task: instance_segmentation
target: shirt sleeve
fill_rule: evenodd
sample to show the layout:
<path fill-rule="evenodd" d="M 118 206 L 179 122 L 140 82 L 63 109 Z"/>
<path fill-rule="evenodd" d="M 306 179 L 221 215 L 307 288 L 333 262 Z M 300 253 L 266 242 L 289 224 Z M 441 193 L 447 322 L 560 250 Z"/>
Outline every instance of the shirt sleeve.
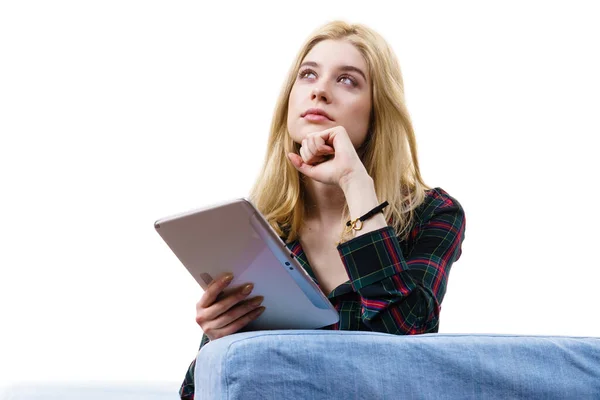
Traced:
<path fill-rule="evenodd" d="M 179 395 L 181 400 L 194 400 L 195 386 L 194 379 L 196 364 L 196 358 L 191 363 L 186 372 L 185 377 L 183 381 L 179 390 Z M 201 341 L 200 349 L 211 340 L 204 334 Z"/>
<path fill-rule="evenodd" d="M 410 234 L 406 259 L 402 252 L 399 240 L 391 226 L 356 237 L 338 246 L 339 252 L 353 288 L 361 296 L 361 316 L 363 323 L 374 331 L 396 334 L 418 334 L 438 331 L 440 306 L 444 296 L 451 266 L 461 256 L 461 245 L 464 239 L 465 221 L 464 211 L 458 202 L 448 196 L 412 229 Z"/>

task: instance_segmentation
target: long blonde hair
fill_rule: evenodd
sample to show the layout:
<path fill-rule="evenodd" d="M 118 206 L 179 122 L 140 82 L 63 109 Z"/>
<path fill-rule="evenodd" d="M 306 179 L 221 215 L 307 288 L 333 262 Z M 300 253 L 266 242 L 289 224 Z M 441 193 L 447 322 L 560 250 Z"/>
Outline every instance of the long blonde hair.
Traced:
<path fill-rule="evenodd" d="M 305 212 L 304 192 L 299 173 L 291 164 L 286 155 L 290 152 L 298 153 L 299 145 L 292 140 L 287 130 L 287 120 L 289 97 L 302 61 L 316 44 L 327 39 L 348 41 L 360 51 L 366 61 L 372 82 L 372 108 L 369 134 L 361 149 L 362 161 L 373 181 L 377 197 L 380 201 L 387 200 L 390 204 L 384 211 L 385 219 L 393 225 L 397 235 L 402 239 L 406 239 L 413 221 L 414 211 L 424 200 L 426 190 L 431 189 L 423 181 L 419 168 L 415 136 L 405 102 L 403 81 L 399 64 L 391 48 L 378 33 L 361 24 L 351 24 L 341 21 L 334 21 L 321 26 L 305 41 L 292 66 L 278 98 L 271 125 L 264 165 L 248 197 L 279 235 L 285 237 L 288 243 L 298 239 L 298 233 L 303 223 Z M 343 211 L 341 225 L 350 218 L 347 204 Z"/>

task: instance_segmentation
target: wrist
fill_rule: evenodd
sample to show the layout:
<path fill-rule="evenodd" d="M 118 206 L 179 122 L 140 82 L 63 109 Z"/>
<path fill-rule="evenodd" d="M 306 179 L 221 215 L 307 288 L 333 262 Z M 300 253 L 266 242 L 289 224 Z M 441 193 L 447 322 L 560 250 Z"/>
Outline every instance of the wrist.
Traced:
<path fill-rule="evenodd" d="M 378 206 L 381 202 L 378 200 L 373 180 L 366 172 L 365 175 L 358 175 L 346 182 L 344 186 L 344 192 L 349 210 L 350 222 L 363 216 Z M 385 216 L 381 211 L 368 218 L 360 224 L 361 228 L 352 232 L 353 237 L 360 236 L 373 231 L 387 226 Z"/>
<path fill-rule="evenodd" d="M 373 186 L 373 180 L 364 168 L 346 174 L 339 180 L 339 185 L 343 192 L 346 194 L 358 188 L 364 189 Z"/>
<path fill-rule="evenodd" d="M 380 204 L 375 189 L 374 180 L 365 172 L 350 176 L 340 185 L 344 193 L 349 209 L 351 218 L 353 219 L 361 216 L 378 205 Z"/>

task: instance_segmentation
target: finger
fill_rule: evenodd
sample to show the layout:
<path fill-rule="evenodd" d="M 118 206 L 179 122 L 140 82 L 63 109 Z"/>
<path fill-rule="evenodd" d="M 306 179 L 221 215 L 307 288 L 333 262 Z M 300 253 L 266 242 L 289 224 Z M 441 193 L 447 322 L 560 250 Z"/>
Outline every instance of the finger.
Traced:
<path fill-rule="evenodd" d="M 331 131 L 335 129 L 335 126 L 334 128 L 330 128 L 320 131 L 311 133 L 306 136 L 308 137 L 319 137 L 326 141 Z"/>
<path fill-rule="evenodd" d="M 320 156 L 318 157 L 326 158 L 331 155 L 335 154 L 335 149 L 332 147 L 328 145 L 323 143 L 324 144 L 317 144 L 316 155 Z"/>
<path fill-rule="evenodd" d="M 333 139 L 333 133 L 335 129 L 336 128 L 330 128 L 332 129 L 323 130 L 325 131 L 316 132 L 310 135 L 311 136 L 317 137 L 324 141 L 322 142 L 326 144 L 330 142 L 332 145 Z"/>
<path fill-rule="evenodd" d="M 216 329 L 213 333 L 217 337 L 223 337 L 234 333 L 238 331 L 260 316 L 264 311 L 266 307 L 260 307 L 246 314 L 240 318 L 234 321 L 228 325 L 220 329 Z"/>
<path fill-rule="evenodd" d="M 264 299 L 261 295 L 256 297 L 239 303 L 233 307 L 225 313 L 214 319 L 210 324 L 214 329 L 220 329 L 230 324 L 248 313 L 253 311 L 261 305 Z"/>
<path fill-rule="evenodd" d="M 200 323 L 216 319 L 220 316 L 225 313 L 232 308 L 237 304 L 243 301 L 251 292 L 253 288 L 253 284 L 248 284 L 241 287 L 241 288 L 230 294 L 226 297 L 214 303 L 208 307 L 204 309 L 198 319 L 200 319 Z"/>
<path fill-rule="evenodd" d="M 319 136 L 315 136 L 314 139 L 315 142 L 318 148 L 319 147 L 322 145 L 326 144 L 326 141 L 322 138 L 324 137 Z"/>
<path fill-rule="evenodd" d="M 316 177 L 314 170 L 315 166 L 305 163 L 301 157 L 294 153 L 288 153 L 288 157 L 296 170 L 305 175 L 311 178 L 315 179 Z"/>
<path fill-rule="evenodd" d="M 218 279 L 212 281 L 206 290 L 198 303 L 199 307 L 205 308 L 209 306 L 215 302 L 219 294 L 230 284 L 233 279 L 233 274 L 225 274 Z"/>
<path fill-rule="evenodd" d="M 304 154 L 306 158 L 304 162 L 311 165 L 316 165 L 323 162 L 327 160 L 327 156 L 334 153 L 333 148 L 324 144 L 320 138 L 314 136 L 307 139 L 305 146 Z M 323 147 L 322 150 L 318 148 L 320 146 L 319 142 L 321 142 Z"/>
<path fill-rule="evenodd" d="M 329 131 L 320 132 L 314 133 L 309 135 L 307 139 L 309 140 L 309 147 L 315 155 L 329 155 L 334 153 L 335 151 L 333 147 L 327 144 L 325 139 L 329 137 Z M 313 146 L 310 145 L 311 141 L 315 145 Z"/>
<path fill-rule="evenodd" d="M 312 136 L 307 139 L 307 146 L 313 156 L 319 155 L 318 154 L 318 143 L 315 142 L 319 139 L 317 136 Z"/>
<path fill-rule="evenodd" d="M 340 149 L 340 146 L 349 149 L 347 150 L 354 149 L 354 146 L 351 141 L 346 130 L 345 130 L 343 126 L 337 126 L 327 131 L 327 135 L 321 135 L 325 140 L 326 144 L 331 146 Z M 333 145 L 335 141 L 335 146 Z"/>
<path fill-rule="evenodd" d="M 303 145 L 300 149 L 300 154 L 302 158 L 302 159 L 305 163 L 309 161 L 310 160 L 310 156 L 309 156 L 307 148 L 304 146 Z"/>
<path fill-rule="evenodd" d="M 289 153 L 291 154 L 288 155 L 292 163 L 292 164 L 295 168 L 298 171 L 307 176 L 311 178 L 314 178 L 313 169 L 316 167 L 311 165 L 304 162 L 303 161 L 298 155 Z"/>
<path fill-rule="evenodd" d="M 318 150 L 320 154 L 328 155 L 333 154 L 335 153 L 335 149 L 332 147 L 326 144 L 323 144 L 318 147 Z"/>
<path fill-rule="evenodd" d="M 288 158 L 294 167 L 297 169 L 301 166 L 303 162 L 302 158 L 298 155 L 294 153 L 288 153 Z"/>
<path fill-rule="evenodd" d="M 306 158 L 305 162 L 309 162 L 310 160 L 314 159 L 315 155 L 310 146 L 310 139 L 306 138 L 303 141 L 304 155 L 305 153 Z"/>

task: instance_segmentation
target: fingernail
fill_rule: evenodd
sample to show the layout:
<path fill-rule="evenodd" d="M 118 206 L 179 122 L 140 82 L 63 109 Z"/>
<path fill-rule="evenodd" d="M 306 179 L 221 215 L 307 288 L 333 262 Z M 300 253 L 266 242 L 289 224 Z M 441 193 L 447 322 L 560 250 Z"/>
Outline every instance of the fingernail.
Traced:
<path fill-rule="evenodd" d="M 229 284 L 233 279 L 233 275 L 231 274 L 229 274 L 225 276 L 222 281 L 225 284 Z"/>
<path fill-rule="evenodd" d="M 257 317 L 261 315 L 265 310 L 265 307 L 262 307 L 258 308 L 255 312 L 255 316 Z"/>
<path fill-rule="evenodd" d="M 251 300 L 250 303 L 253 306 L 257 306 L 261 304 L 263 302 L 264 298 L 264 297 L 261 296 Z"/>
<path fill-rule="evenodd" d="M 242 293 L 247 295 L 248 294 L 252 291 L 253 287 L 253 285 L 251 284 L 246 285 L 243 289 L 242 292 Z"/>

